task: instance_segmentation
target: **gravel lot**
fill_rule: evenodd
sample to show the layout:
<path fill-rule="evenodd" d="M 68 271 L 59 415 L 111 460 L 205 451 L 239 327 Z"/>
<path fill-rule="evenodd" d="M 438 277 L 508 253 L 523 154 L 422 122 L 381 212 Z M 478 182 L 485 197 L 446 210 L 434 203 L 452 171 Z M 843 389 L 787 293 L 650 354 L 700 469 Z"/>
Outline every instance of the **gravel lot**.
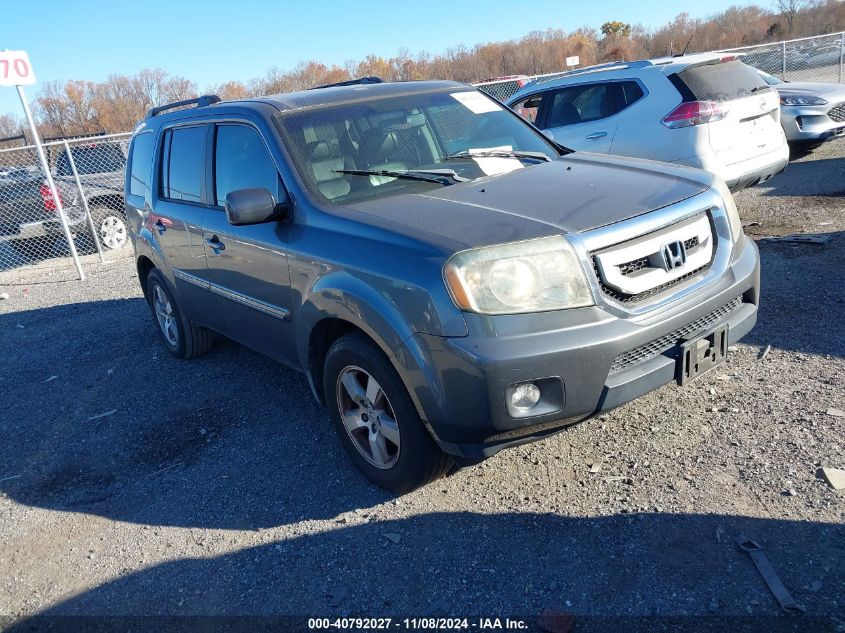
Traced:
<path fill-rule="evenodd" d="M 671 385 L 602 417 L 536 444 L 516 448 L 398 499 L 369 486 L 353 469 L 302 376 L 234 343 L 222 342 L 207 357 L 187 362 L 172 359 L 159 344 L 129 258 L 89 267 L 86 282 L 71 281 L 66 267 L 20 271 L 20 281 L 0 287 L 0 374 L 0 615 L 64 614 L 275 615 L 406 615 L 525 616 L 531 623 L 547 607 L 575 614 L 576 630 L 608 630 L 616 620 L 598 621 L 585 616 L 680 616 L 681 620 L 646 621 L 648 630 L 673 621 L 697 630 L 721 617 L 733 617 L 729 629 L 782 626 L 791 630 L 845 630 L 845 498 L 816 474 L 819 466 L 845 467 L 845 419 L 826 414 L 830 408 L 845 410 L 845 299 L 841 278 L 845 256 L 845 141 L 839 140 L 794 161 L 785 174 L 736 198 L 748 232 L 758 240 L 763 260 L 763 301 L 758 325 L 725 366 L 684 388 Z M 802 617 L 785 616 L 735 539 L 740 533 L 760 543 L 787 588 L 808 613 Z M 831 234 L 828 245 L 796 245 L 763 239 L 802 231 Z"/>

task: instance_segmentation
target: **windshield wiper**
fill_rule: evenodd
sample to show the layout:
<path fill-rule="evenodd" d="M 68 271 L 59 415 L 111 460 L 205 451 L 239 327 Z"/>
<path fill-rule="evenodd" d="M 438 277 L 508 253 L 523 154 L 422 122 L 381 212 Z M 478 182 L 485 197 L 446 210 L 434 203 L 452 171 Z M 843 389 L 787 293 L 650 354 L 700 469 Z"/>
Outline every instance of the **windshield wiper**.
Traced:
<path fill-rule="evenodd" d="M 768 85 L 762 86 L 757 86 L 751 89 L 750 91 L 752 94 L 762 90 L 772 89 L 772 86 L 767 84 Z"/>
<path fill-rule="evenodd" d="M 364 176 L 369 176 L 374 175 L 379 176 L 410 179 L 437 183 L 445 185 L 449 185 L 459 182 L 465 182 L 470 180 L 457 174 L 454 170 L 448 169 L 414 170 L 375 170 L 353 169 L 333 170 L 337 173 Z"/>
<path fill-rule="evenodd" d="M 452 154 L 448 154 L 442 157 L 441 160 L 462 160 L 471 159 L 477 157 L 490 157 L 509 158 L 526 159 L 547 162 L 552 161 L 547 155 L 541 152 L 529 151 L 491 150 L 479 150 L 477 151 L 463 150 Z"/>

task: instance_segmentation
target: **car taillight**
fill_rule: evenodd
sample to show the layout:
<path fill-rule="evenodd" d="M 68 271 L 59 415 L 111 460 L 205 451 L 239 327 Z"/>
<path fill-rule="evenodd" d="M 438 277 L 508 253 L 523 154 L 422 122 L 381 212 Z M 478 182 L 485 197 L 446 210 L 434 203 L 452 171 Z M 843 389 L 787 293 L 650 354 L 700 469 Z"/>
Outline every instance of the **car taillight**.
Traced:
<path fill-rule="evenodd" d="M 50 187 L 46 182 L 40 185 L 40 193 L 45 210 L 49 211 L 53 211 L 57 210 L 57 203 L 53 196 Z M 61 194 L 57 191 L 59 199 L 58 202 L 62 203 Z"/>
<path fill-rule="evenodd" d="M 693 126 L 720 120 L 726 117 L 728 113 L 728 108 L 721 104 L 710 101 L 693 101 L 682 103 L 662 119 L 662 123 L 671 129 Z"/>

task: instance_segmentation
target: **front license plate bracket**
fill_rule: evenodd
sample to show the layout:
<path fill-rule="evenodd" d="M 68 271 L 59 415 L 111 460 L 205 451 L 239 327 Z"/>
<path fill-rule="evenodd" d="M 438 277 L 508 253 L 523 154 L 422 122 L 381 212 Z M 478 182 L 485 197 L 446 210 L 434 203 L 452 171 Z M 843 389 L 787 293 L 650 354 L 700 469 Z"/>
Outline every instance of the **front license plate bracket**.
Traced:
<path fill-rule="evenodd" d="M 681 356 L 679 364 L 679 384 L 684 385 L 717 366 L 726 360 L 728 345 L 728 325 L 725 324 L 707 334 L 690 339 L 682 343 L 681 350 Z"/>

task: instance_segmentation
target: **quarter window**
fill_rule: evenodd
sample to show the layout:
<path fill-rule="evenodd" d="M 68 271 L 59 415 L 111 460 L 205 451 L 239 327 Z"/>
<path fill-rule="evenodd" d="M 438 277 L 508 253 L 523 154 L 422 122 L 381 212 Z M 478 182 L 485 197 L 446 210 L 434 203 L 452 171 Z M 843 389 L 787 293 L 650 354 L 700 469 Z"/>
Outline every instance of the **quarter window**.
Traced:
<path fill-rule="evenodd" d="M 524 119 L 532 123 L 536 122 L 538 112 L 542 99 L 542 95 L 533 95 L 521 100 L 515 104 L 514 104 L 512 109 Z"/>
<path fill-rule="evenodd" d="M 224 206 L 226 196 L 229 192 L 247 188 L 265 188 L 276 198 L 278 194 L 279 175 L 260 135 L 254 128 L 244 125 L 221 125 L 217 127 L 215 146 L 215 185 L 216 205 Z"/>
<path fill-rule="evenodd" d="M 622 94 L 622 98 L 623 104 L 621 109 L 626 108 L 644 97 L 644 93 L 642 88 L 636 81 L 626 81 L 619 84 Z"/>
<path fill-rule="evenodd" d="M 192 126 L 172 129 L 165 133 L 162 173 L 161 195 L 165 198 L 182 201 L 201 202 L 202 176 L 205 162 L 204 158 L 206 130 L 206 126 Z"/>
<path fill-rule="evenodd" d="M 130 181 L 129 185 L 130 195 L 137 196 L 144 196 L 147 188 L 149 187 L 150 173 L 154 144 L 155 135 L 151 132 L 137 135 L 133 140 L 130 153 L 131 155 Z"/>

